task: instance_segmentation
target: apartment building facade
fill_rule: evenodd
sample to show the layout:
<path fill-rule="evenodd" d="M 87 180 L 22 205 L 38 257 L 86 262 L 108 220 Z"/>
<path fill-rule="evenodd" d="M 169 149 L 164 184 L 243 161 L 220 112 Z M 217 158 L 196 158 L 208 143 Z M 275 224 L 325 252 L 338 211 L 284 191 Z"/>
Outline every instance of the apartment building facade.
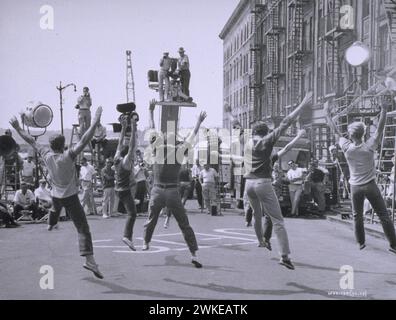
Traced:
<path fill-rule="evenodd" d="M 264 120 L 276 126 L 282 118 L 292 111 L 308 91 L 314 91 L 314 104 L 309 123 L 304 123 L 303 116 L 298 126 L 309 128 L 312 156 L 323 161 L 330 160 L 329 146 L 334 143 L 333 135 L 326 123 L 323 109 L 327 103 L 338 112 L 345 110 L 351 103 L 356 102 L 356 106 L 352 111 L 339 119 L 340 128 L 345 131 L 347 123 L 359 119 L 374 127 L 380 97 L 375 97 L 371 89 L 378 81 L 378 75 L 396 64 L 396 5 L 390 0 L 241 0 L 219 36 L 224 42 L 224 102 L 225 108 L 229 105 L 244 127 L 250 127 L 255 120 Z M 371 49 L 371 60 L 361 67 L 353 67 L 345 61 L 345 51 L 358 40 L 366 45 Z M 238 69 L 239 61 L 244 65 L 244 58 L 248 61 L 248 69 Z M 248 25 L 247 37 L 237 36 Z M 224 127 L 230 128 L 229 120 L 225 112 Z M 289 131 L 288 135 L 295 135 L 296 126 Z M 239 92 L 243 87 L 242 100 Z"/>
<path fill-rule="evenodd" d="M 223 127 L 231 130 L 231 123 L 228 110 L 230 108 L 234 118 L 237 119 L 244 128 L 248 128 L 252 122 L 253 111 L 254 107 L 253 101 L 250 96 L 250 85 L 249 80 L 254 72 L 254 65 L 251 56 L 250 48 L 254 33 L 254 22 L 251 13 L 251 0 L 242 0 L 238 5 L 225 25 L 219 36 L 223 41 L 224 54 L 223 61 L 223 98 L 224 102 L 223 119 Z"/>

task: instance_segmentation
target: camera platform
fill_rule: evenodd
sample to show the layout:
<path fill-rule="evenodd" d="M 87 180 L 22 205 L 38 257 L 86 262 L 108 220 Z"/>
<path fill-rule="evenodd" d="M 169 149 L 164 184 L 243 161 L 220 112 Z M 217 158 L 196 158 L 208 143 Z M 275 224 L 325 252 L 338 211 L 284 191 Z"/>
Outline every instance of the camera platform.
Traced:
<path fill-rule="evenodd" d="M 159 101 L 161 102 L 156 102 L 156 105 L 164 107 L 170 106 L 175 107 L 191 107 L 196 108 L 197 106 L 197 104 L 193 102 L 186 102 L 168 101 Z"/>

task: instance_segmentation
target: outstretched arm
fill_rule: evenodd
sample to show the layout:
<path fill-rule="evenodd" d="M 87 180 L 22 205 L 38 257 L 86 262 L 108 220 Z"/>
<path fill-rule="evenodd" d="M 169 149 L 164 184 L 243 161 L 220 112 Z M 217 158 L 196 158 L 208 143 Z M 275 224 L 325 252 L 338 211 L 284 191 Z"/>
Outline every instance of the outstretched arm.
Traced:
<path fill-rule="evenodd" d="M 28 143 L 37 153 L 38 151 L 38 147 L 36 142 L 34 138 L 28 133 L 22 129 L 16 117 L 13 117 L 9 122 L 11 125 L 26 143 Z"/>
<path fill-rule="evenodd" d="M 381 111 L 377 129 L 373 135 L 370 139 L 372 142 L 374 146 L 376 146 L 381 142 L 381 138 L 386 124 L 387 116 L 388 105 L 385 105 L 384 103 L 382 104 L 381 105 Z"/>
<path fill-rule="evenodd" d="M 271 134 L 266 137 L 266 139 L 269 139 L 273 141 L 279 139 L 279 138 L 290 126 L 297 118 L 305 108 L 311 104 L 312 100 L 313 93 L 312 92 L 308 92 L 301 103 L 300 104 L 296 109 L 283 119 L 278 128 L 275 129 Z"/>
<path fill-rule="evenodd" d="M 136 138 L 137 124 L 135 120 L 133 119 L 131 119 L 131 135 L 129 143 L 129 148 L 128 153 L 124 159 L 122 164 L 125 169 L 130 169 L 132 165 L 134 159 L 136 143 Z"/>
<path fill-rule="evenodd" d="M 199 116 L 197 122 L 193 131 L 186 139 L 186 143 L 190 145 L 193 143 L 194 139 L 198 133 L 199 130 L 201 125 L 206 118 L 207 116 L 206 112 L 202 111 Z"/>
<path fill-rule="evenodd" d="M 331 112 L 328 104 L 326 104 L 324 110 L 326 115 L 326 119 L 329 127 L 333 130 L 336 144 L 338 144 L 340 139 L 342 136 L 342 134 L 336 124 L 332 116 L 331 117 Z"/>
<path fill-rule="evenodd" d="M 103 108 L 102 107 L 98 107 L 93 122 L 89 128 L 76 145 L 71 150 L 74 155 L 76 155 L 80 154 L 92 139 L 95 133 L 96 128 L 100 121 L 103 110 Z"/>
<path fill-rule="evenodd" d="M 119 140 L 118 143 L 116 152 L 115 157 L 116 158 L 118 158 L 119 157 L 124 145 L 124 143 L 127 127 L 128 126 L 127 119 L 123 118 L 121 120 L 121 125 L 122 127 Z"/>
<path fill-rule="evenodd" d="M 301 130 L 300 129 L 296 137 L 288 144 L 281 150 L 277 153 L 279 158 L 280 158 L 293 148 L 294 146 L 298 141 L 298 140 L 306 134 L 306 130 L 304 129 Z"/>

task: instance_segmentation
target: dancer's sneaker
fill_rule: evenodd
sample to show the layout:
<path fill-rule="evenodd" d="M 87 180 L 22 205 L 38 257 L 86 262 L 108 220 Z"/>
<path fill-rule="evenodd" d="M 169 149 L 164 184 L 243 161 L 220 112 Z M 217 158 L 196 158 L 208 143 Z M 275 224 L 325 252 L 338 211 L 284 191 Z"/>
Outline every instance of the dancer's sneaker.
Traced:
<path fill-rule="evenodd" d="M 198 261 L 196 257 L 192 257 L 191 259 L 191 263 L 193 264 L 195 268 L 199 268 L 198 269 L 203 267 L 203 265 L 199 262 Z"/>
<path fill-rule="evenodd" d="M 94 264 L 86 262 L 83 266 L 86 269 L 92 272 L 97 278 L 101 279 L 105 278 L 104 277 L 100 271 L 97 264 Z"/>
<path fill-rule="evenodd" d="M 359 247 L 360 250 L 364 250 L 366 247 L 366 245 L 364 244 L 360 244 Z"/>
<path fill-rule="evenodd" d="M 56 225 L 51 225 L 53 226 L 49 225 L 47 226 L 47 230 L 50 231 L 55 230 L 53 229 L 58 229 L 58 224 L 54 224 Z"/>
<path fill-rule="evenodd" d="M 110 216 L 105 214 L 101 217 L 104 219 L 109 219 L 110 217 Z"/>
<path fill-rule="evenodd" d="M 246 227 L 252 227 L 252 222 L 246 222 Z"/>
<path fill-rule="evenodd" d="M 149 243 L 146 243 L 146 241 L 143 245 L 142 251 L 143 250 L 144 251 L 148 251 L 150 247 L 149 248 Z"/>
<path fill-rule="evenodd" d="M 295 270 L 295 268 L 290 259 L 288 258 L 281 258 L 280 262 L 278 263 L 281 265 L 282 265 L 291 270 Z"/>
<path fill-rule="evenodd" d="M 132 241 L 125 237 L 121 240 L 133 251 L 136 251 L 136 249 Z"/>
<path fill-rule="evenodd" d="M 270 251 L 272 251 L 272 247 L 270 242 L 265 240 L 261 242 L 258 245 L 258 247 L 263 248 L 265 248 L 269 250 Z"/>
<path fill-rule="evenodd" d="M 395 254 L 396 254 L 396 248 L 394 247 L 390 247 L 389 250 L 391 252 Z"/>

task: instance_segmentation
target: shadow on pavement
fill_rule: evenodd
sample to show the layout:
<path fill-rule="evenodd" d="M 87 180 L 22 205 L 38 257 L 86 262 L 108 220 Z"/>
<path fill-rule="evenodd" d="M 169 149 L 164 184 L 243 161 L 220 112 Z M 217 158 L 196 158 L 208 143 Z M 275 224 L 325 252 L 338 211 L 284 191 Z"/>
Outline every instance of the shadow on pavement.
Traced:
<path fill-rule="evenodd" d="M 320 266 L 305 263 L 297 262 L 293 261 L 293 264 L 297 267 L 312 269 L 316 270 L 327 271 L 333 271 L 339 273 L 340 269 L 339 268 Z M 394 273 L 386 273 L 374 272 L 358 270 L 354 270 L 355 273 L 369 274 L 378 275 L 392 276 L 396 276 L 396 274 Z M 273 261 L 279 261 L 278 259 L 274 258 L 270 259 Z"/>
<path fill-rule="evenodd" d="M 317 295 L 327 299 L 340 300 L 338 299 L 355 300 L 355 298 L 349 297 L 338 297 L 330 296 L 327 291 L 312 288 L 292 282 L 287 284 L 287 286 L 292 287 L 299 289 L 300 290 L 276 290 L 254 289 L 245 289 L 237 287 L 230 286 L 218 285 L 213 283 L 209 283 L 205 285 L 196 284 L 173 280 L 167 278 L 163 280 L 171 283 L 180 284 L 196 288 L 206 289 L 212 291 L 220 293 L 224 293 L 246 295 L 257 295 L 280 296 L 284 296 L 300 294 L 306 294 Z"/>
<path fill-rule="evenodd" d="M 171 255 L 173 256 L 166 256 L 165 259 L 165 264 L 161 265 L 155 264 L 157 265 L 144 265 L 144 267 L 170 267 L 168 266 L 175 267 L 179 267 L 194 268 L 194 266 L 190 263 L 182 263 L 177 260 L 175 255 Z M 231 268 L 228 269 L 221 266 L 210 266 L 205 264 L 205 262 L 199 261 L 203 263 L 203 269 L 208 270 L 218 270 L 228 272 L 239 272 L 237 271 L 230 270 Z"/>
<path fill-rule="evenodd" d="M 87 277 L 82 279 L 82 280 L 104 287 L 110 290 L 102 292 L 102 294 L 129 294 L 139 296 L 143 296 L 151 298 L 162 299 L 178 299 L 199 300 L 203 300 L 203 298 L 190 297 L 184 296 L 179 296 L 160 292 L 148 290 L 130 289 L 117 284 L 113 283 L 107 281 L 99 280 L 92 278 Z"/>

